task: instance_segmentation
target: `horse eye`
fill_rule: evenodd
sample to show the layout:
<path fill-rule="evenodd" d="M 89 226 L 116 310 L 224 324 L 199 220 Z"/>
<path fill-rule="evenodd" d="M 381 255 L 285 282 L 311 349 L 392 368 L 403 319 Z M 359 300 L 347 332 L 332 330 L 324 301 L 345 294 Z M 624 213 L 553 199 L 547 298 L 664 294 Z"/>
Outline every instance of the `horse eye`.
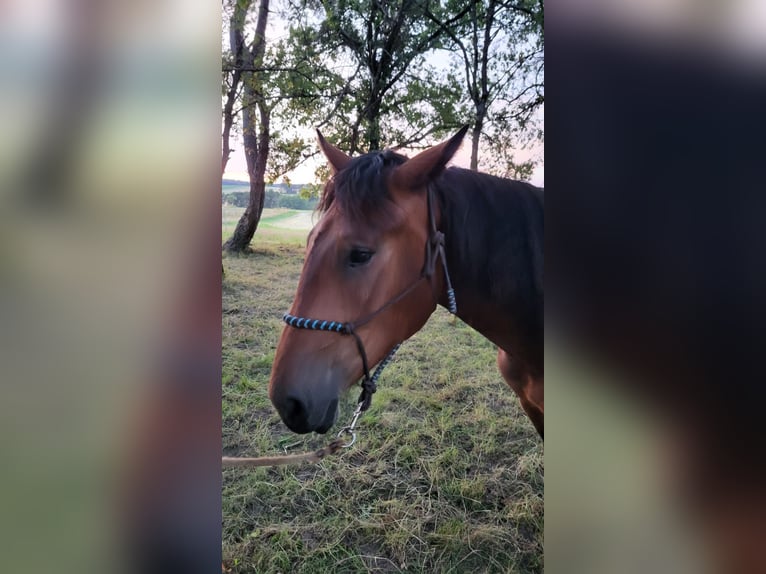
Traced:
<path fill-rule="evenodd" d="M 348 262 L 349 266 L 354 267 L 361 266 L 369 262 L 372 257 L 374 252 L 368 249 L 362 248 L 352 248 L 349 254 L 348 258 Z"/>

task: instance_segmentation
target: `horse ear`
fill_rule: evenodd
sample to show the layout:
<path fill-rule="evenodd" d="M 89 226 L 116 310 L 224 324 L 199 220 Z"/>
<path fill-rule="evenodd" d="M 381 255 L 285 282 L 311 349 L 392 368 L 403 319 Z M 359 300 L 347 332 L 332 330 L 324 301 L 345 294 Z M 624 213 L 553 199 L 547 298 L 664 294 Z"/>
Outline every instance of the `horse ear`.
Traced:
<path fill-rule="evenodd" d="M 345 167 L 351 159 L 348 155 L 341 151 L 325 140 L 318 128 L 317 131 L 318 143 L 330 166 L 333 174 L 337 173 Z"/>
<path fill-rule="evenodd" d="M 429 181 L 439 175 L 459 148 L 469 127 L 465 125 L 453 136 L 449 139 L 418 154 L 401 165 L 392 175 L 394 185 L 401 188 L 420 189 L 426 185 Z"/>

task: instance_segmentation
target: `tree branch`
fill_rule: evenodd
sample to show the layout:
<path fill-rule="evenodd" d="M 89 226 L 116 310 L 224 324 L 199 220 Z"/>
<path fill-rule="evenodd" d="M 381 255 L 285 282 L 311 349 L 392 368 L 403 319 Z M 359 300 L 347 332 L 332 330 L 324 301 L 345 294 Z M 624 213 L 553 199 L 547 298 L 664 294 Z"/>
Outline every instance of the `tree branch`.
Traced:
<path fill-rule="evenodd" d="M 440 30 L 447 34 L 450 38 L 462 51 L 466 78 L 466 82 L 470 92 L 470 86 L 472 86 L 474 82 L 471 74 L 470 65 L 470 60 L 465 47 L 462 42 L 446 24 L 438 20 L 435 15 L 433 15 L 429 8 L 426 8 L 425 15 L 433 22 L 438 25 Z M 461 14 L 467 13 L 468 7 Z"/>

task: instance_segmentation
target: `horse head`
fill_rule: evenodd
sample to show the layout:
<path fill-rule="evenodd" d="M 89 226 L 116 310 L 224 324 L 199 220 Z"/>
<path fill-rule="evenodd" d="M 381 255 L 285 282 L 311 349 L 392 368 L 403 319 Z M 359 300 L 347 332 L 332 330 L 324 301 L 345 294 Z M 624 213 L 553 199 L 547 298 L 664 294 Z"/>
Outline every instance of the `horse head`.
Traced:
<path fill-rule="evenodd" d="M 365 374 L 367 361 L 371 366 L 382 359 L 393 347 L 419 330 L 434 310 L 444 288 L 443 275 L 435 272 L 438 208 L 428 189 L 431 182 L 440 175 L 460 145 L 467 127 L 448 140 L 409 158 L 389 150 L 374 152 L 352 158 L 329 143 L 318 133 L 319 143 L 333 174 L 325 186 L 319 205 L 320 219 L 308 237 L 305 260 L 292 307 L 278 345 L 270 379 L 269 395 L 283 421 L 294 433 L 327 432 L 336 421 L 340 395 Z"/>

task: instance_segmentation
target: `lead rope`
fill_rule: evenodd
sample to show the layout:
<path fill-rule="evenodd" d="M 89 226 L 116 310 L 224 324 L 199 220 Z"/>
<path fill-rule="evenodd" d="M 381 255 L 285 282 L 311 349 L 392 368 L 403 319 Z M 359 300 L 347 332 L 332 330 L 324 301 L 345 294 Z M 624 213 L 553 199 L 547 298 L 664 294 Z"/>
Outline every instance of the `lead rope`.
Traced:
<path fill-rule="evenodd" d="M 351 447 L 356 441 L 356 424 L 361 414 L 369 408 L 371 404 L 372 396 L 377 390 L 377 382 L 384 368 L 389 364 L 400 347 L 401 343 L 397 343 L 388 354 L 379 364 L 372 376 L 362 382 L 362 391 L 359 398 L 356 410 L 353 415 L 351 423 L 340 431 L 337 436 L 339 439 L 344 435 L 349 435 L 350 441 L 342 447 L 345 448 Z"/>

